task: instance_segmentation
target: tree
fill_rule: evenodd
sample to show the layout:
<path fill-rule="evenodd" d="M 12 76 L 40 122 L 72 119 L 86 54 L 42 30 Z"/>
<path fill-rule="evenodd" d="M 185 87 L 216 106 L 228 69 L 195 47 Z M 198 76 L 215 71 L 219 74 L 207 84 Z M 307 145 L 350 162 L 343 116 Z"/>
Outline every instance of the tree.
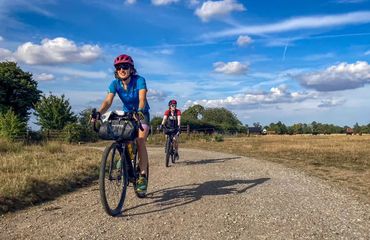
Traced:
<path fill-rule="evenodd" d="M 221 124 L 233 126 L 238 126 L 243 124 L 238 120 L 238 119 L 234 113 L 230 111 L 225 108 L 207 108 L 203 113 L 203 120 L 207 122 L 218 124 Z"/>
<path fill-rule="evenodd" d="M 26 130 L 26 123 L 21 120 L 19 116 L 15 114 L 13 110 L 9 109 L 6 113 L 2 114 L 0 114 L 0 137 L 3 137 L 10 140 L 14 140 L 17 137 L 25 134 Z"/>
<path fill-rule="evenodd" d="M 17 66 L 17 64 L 13 62 L 0 62 L 0 113 L 4 113 L 11 109 L 16 110 L 16 114 L 20 117 L 21 121 L 25 122 L 29 119 L 30 111 L 39 100 L 41 95 L 41 91 L 37 89 L 37 81 L 32 79 L 32 74 L 25 72 Z"/>
<path fill-rule="evenodd" d="M 76 122 L 76 117 L 71 111 L 71 107 L 68 100 L 65 99 L 63 94 L 60 98 L 51 94 L 47 97 L 42 95 L 42 99 L 36 104 L 35 109 L 35 115 L 37 118 L 37 124 L 40 125 L 43 130 L 62 130 L 67 124 Z"/>
<path fill-rule="evenodd" d="M 153 128 L 157 128 L 162 122 L 163 118 L 158 116 L 154 117 L 153 117 L 150 123 Z"/>
<path fill-rule="evenodd" d="M 182 113 L 182 119 L 185 120 L 201 120 L 203 118 L 203 114 L 205 110 L 205 108 L 203 106 L 199 105 L 195 105 L 190 107 Z"/>

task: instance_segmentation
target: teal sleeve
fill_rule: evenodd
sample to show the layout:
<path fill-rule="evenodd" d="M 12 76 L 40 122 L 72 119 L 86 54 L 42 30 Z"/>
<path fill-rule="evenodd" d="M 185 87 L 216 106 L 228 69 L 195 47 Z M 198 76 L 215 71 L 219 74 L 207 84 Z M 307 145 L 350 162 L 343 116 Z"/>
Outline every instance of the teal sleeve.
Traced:
<path fill-rule="evenodd" d="M 115 96 L 116 92 L 116 86 L 115 81 L 112 81 L 110 85 L 109 84 L 108 93 L 113 93 Z"/>
<path fill-rule="evenodd" d="M 147 90 L 146 82 L 144 78 L 143 77 L 139 77 L 137 81 L 137 87 L 139 90 L 143 89 Z"/>

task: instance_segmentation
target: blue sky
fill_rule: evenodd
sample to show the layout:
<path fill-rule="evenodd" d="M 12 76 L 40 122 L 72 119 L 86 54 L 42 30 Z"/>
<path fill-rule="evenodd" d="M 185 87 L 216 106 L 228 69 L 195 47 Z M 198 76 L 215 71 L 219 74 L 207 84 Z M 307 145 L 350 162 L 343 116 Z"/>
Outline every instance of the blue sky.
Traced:
<path fill-rule="evenodd" d="M 195 103 L 208 107 L 224 107 L 234 112 L 244 124 L 259 122 L 264 125 L 279 121 L 289 125 L 299 122 L 309 123 L 313 121 L 342 125 L 365 124 L 370 123 L 370 0 L 360 0 L 298 1 L 294 0 L 254 1 L 227 0 L 217 1 L 183 0 L 113 0 L 109 1 L 89 0 L 76 1 L 36 0 L 0 0 L 0 60 L 15 60 L 23 69 L 32 73 L 43 93 L 65 94 L 76 113 L 88 107 L 99 107 L 113 78 L 112 62 L 115 56 L 125 52 L 133 57 L 139 74 L 146 78 L 151 116 L 162 116 L 170 99 L 178 99 L 180 109 L 184 110 Z M 120 103 L 116 101 L 114 106 L 118 109 Z"/>

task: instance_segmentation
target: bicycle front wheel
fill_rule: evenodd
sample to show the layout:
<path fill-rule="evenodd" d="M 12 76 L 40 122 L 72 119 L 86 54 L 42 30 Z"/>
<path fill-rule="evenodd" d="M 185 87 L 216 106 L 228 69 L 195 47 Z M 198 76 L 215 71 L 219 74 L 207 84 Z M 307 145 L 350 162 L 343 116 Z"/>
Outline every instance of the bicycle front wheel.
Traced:
<path fill-rule="evenodd" d="M 101 202 L 105 211 L 108 215 L 115 216 L 121 213 L 126 194 L 127 188 L 128 179 L 127 174 L 127 169 L 122 148 L 119 144 L 115 142 L 106 148 L 104 152 L 102 157 L 100 173 L 99 178 L 99 183 Z"/>
<path fill-rule="evenodd" d="M 171 151 L 171 144 L 172 146 L 170 136 L 167 136 L 166 144 L 165 149 L 166 156 L 165 157 L 165 166 L 168 167 L 169 167 L 169 162 Z"/>

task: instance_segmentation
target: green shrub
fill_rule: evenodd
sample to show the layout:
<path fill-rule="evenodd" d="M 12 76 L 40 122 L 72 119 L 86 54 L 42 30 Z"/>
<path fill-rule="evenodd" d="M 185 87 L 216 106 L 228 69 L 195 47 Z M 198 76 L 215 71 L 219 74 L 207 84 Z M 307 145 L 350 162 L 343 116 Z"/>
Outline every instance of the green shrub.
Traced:
<path fill-rule="evenodd" d="M 70 143 L 85 142 L 93 142 L 97 141 L 97 134 L 91 129 L 80 124 L 76 123 L 72 123 L 65 126 L 64 131 L 64 140 Z"/>
<path fill-rule="evenodd" d="M 217 134 L 214 136 L 214 140 L 217 142 L 223 142 L 224 140 L 224 139 L 223 135 L 219 134 Z"/>
<path fill-rule="evenodd" d="M 26 132 L 26 123 L 21 121 L 21 119 L 15 114 L 13 110 L 9 110 L 4 114 L 0 114 L 0 137 L 2 137 L 9 140 L 14 140 L 18 137 L 24 136 Z"/>

